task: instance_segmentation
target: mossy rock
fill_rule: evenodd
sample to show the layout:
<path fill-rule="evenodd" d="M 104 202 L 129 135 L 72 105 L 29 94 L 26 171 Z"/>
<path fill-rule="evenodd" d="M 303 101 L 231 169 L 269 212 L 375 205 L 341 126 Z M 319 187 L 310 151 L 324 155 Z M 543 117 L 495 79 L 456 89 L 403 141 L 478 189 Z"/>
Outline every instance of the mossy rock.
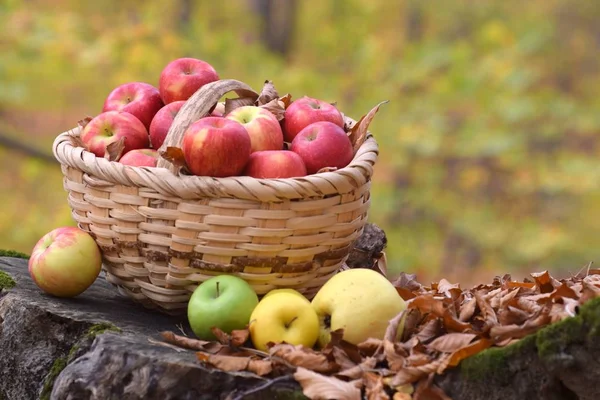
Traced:
<path fill-rule="evenodd" d="M 0 290 L 6 289 L 10 289 L 16 286 L 16 282 L 15 281 L 9 274 L 2 271 L 0 271 Z"/>

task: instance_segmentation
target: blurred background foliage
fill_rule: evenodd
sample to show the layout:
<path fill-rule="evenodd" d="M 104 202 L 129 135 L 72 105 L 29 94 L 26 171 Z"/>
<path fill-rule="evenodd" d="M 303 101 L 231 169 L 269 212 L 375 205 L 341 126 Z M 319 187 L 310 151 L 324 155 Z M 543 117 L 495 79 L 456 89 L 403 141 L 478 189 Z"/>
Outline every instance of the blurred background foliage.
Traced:
<path fill-rule="evenodd" d="M 600 2 L 591 0 L 573 2 L 553 0 L 509 1 L 473 0 L 432 1 L 424 0 L 323 0 L 319 1 L 237 0 L 217 2 L 206 0 L 151 1 L 5 0 L 0 3 L 0 177 L 0 246 L 29 253 L 40 236 L 59 225 L 73 225 L 58 164 L 48 157 L 55 136 L 75 126 L 79 119 L 99 113 L 105 97 L 114 86 L 129 81 L 144 81 L 157 85 L 161 69 L 172 59 L 189 56 L 206 60 L 216 68 L 222 78 L 237 78 L 259 89 L 265 79 L 272 79 L 281 93 L 291 93 L 295 98 L 307 95 L 335 102 L 346 114 L 358 118 L 382 100 L 391 100 L 381 108 L 370 128 L 382 148 L 375 173 L 370 220 L 384 227 L 389 239 L 387 253 L 390 270 L 416 272 L 420 281 L 436 280 L 444 277 L 469 285 L 508 272 L 519 278 L 542 268 L 567 275 L 598 259 L 600 223 L 600 76 L 598 50 L 600 46 Z"/>

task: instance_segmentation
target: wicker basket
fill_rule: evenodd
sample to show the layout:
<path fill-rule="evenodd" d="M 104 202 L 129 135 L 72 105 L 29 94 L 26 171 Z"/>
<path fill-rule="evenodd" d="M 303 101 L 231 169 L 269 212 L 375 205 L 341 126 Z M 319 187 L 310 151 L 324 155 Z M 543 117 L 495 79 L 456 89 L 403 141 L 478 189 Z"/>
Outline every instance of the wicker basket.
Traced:
<path fill-rule="evenodd" d="M 343 169 L 296 178 L 276 179 L 259 179 L 243 176 L 220 178 L 193 176 L 178 173 L 176 166 L 162 158 L 157 168 L 128 166 L 99 157 L 81 147 L 73 139 L 82 131 L 80 127 L 60 134 L 54 141 L 53 151 L 62 168 L 64 185 L 73 216 L 79 227 L 94 237 L 103 254 L 103 266 L 107 279 L 123 294 L 149 307 L 171 314 L 184 313 L 189 297 L 198 284 L 215 275 L 233 274 L 246 280 L 260 296 L 275 288 L 294 288 L 311 299 L 318 290 L 342 265 L 366 222 L 370 201 L 370 182 L 378 152 L 377 142 L 370 134 L 356 152 L 353 161 Z M 179 147 L 185 130 L 194 121 L 207 114 L 226 93 L 233 91 L 242 96 L 259 95 L 241 81 L 221 80 L 204 86 L 189 99 L 180 110 L 161 150 L 171 146 Z"/>

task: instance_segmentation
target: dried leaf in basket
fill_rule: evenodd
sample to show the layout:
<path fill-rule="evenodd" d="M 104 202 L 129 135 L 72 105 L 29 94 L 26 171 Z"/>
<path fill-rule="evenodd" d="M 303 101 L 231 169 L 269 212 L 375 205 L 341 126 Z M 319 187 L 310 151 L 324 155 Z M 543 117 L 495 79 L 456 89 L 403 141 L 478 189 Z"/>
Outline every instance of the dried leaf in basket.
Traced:
<path fill-rule="evenodd" d="M 257 106 L 265 105 L 270 102 L 279 98 L 278 93 L 272 81 L 266 80 L 260 93 L 257 100 Z"/>
<path fill-rule="evenodd" d="M 335 167 L 324 167 L 320 169 L 315 173 L 319 174 L 317 173 L 333 172 L 337 170 L 339 168 Z"/>
<path fill-rule="evenodd" d="M 78 121 L 77 124 L 81 129 L 85 128 L 85 127 L 93 118 L 89 116 L 84 118 L 83 119 Z"/>
<path fill-rule="evenodd" d="M 228 115 L 232 111 L 237 108 L 245 106 L 254 105 L 255 103 L 255 98 L 251 97 L 239 97 L 237 98 L 228 98 L 225 100 L 224 111 L 224 115 Z"/>
<path fill-rule="evenodd" d="M 263 108 L 271 112 L 277 119 L 279 121 L 283 120 L 285 112 L 285 110 L 283 102 L 282 102 L 277 99 L 274 99 L 269 102 L 258 107 Z"/>
<path fill-rule="evenodd" d="M 349 133 L 349 137 L 353 146 L 354 154 L 364 142 L 366 140 L 368 128 L 378 110 L 379 110 L 380 106 L 388 102 L 387 100 L 381 102 L 374 107 L 365 115 L 351 128 Z"/>
<path fill-rule="evenodd" d="M 292 98 L 291 94 L 288 93 L 284 95 L 280 97 L 279 96 L 279 101 L 283 103 L 284 108 L 287 109 L 291 103 L 292 102 Z"/>
<path fill-rule="evenodd" d="M 188 168 L 185 160 L 183 151 L 181 148 L 168 146 L 165 151 L 160 151 L 159 155 L 164 158 L 178 168 L 179 172 L 183 172 L 190 173 Z"/>
<path fill-rule="evenodd" d="M 104 158 L 110 161 L 118 161 L 121 157 L 124 151 L 125 147 L 125 143 L 126 137 L 122 137 L 116 141 L 109 143 L 105 148 L 105 153 Z"/>

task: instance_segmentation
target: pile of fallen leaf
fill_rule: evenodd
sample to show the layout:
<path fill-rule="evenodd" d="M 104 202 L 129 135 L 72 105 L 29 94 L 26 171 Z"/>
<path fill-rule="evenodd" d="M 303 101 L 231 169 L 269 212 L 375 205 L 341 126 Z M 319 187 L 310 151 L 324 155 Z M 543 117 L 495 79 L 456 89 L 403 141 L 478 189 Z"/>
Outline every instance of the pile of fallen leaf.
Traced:
<path fill-rule="evenodd" d="M 342 340 L 342 330 L 334 332 L 331 343 L 321 350 L 286 344 L 273 344 L 267 353 L 251 348 L 248 330 L 235 331 L 230 335 L 215 329 L 217 341 L 202 341 L 168 332 L 161 333 L 165 342 L 195 351 L 200 361 L 223 371 L 248 371 L 277 381 L 277 377 L 292 376 L 302 386 L 304 394 L 311 399 L 450 399 L 434 382 L 433 377 L 458 364 L 463 360 L 490 347 L 502 347 L 515 342 L 547 325 L 575 315 L 579 306 L 587 301 L 600 295 L 600 269 L 588 269 L 567 279 L 556 280 L 547 272 L 533 273 L 521 282 L 513 281 L 510 275 L 495 278 L 491 284 L 483 284 L 464 290 L 444 279 L 427 287 L 417 282 L 414 275 L 403 274 L 393 283 L 401 297 L 407 301 L 407 310 L 391 320 L 384 339 L 370 339 L 358 345 L 353 345 Z M 405 320 L 401 341 L 395 340 L 401 320 Z"/>

